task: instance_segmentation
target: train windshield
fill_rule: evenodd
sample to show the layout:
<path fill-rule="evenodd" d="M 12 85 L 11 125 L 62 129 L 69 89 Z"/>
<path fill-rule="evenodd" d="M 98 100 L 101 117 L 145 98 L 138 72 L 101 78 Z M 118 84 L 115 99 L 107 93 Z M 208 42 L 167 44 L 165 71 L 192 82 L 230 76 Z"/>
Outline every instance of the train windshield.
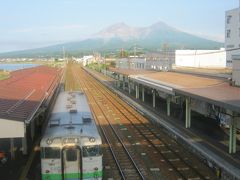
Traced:
<path fill-rule="evenodd" d="M 83 146 L 83 157 L 86 157 L 97 156 L 101 155 L 100 148 L 100 146 L 99 145 L 95 145 L 93 146 Z"/>
<path fill-rule="evenodd" d="M 49 159 L 59 159 L 60 157 L 60 148 L 54 147 L 43 147 L 41 150 L 41 154 L 42 158 Z"/>
<path fill-rule="evenodd" d="M 67 161 L 76 161 L 77 159 L 77 153 L 76 149 L 67 149 L 66 152 L 66 157 Z"/>

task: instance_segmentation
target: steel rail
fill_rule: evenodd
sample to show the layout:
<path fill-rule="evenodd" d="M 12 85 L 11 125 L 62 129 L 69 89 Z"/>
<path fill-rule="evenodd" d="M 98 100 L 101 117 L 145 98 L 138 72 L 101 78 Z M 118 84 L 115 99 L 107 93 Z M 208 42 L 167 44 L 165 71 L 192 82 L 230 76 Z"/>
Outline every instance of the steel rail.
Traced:
<path fill-rule="evenodd" d="M 152 135 L 163 143 L 168 150 L 169 150 L 183 162 L 189 168 L 194 171 L 194 173 L 198 175 L 201 179 L 206 179 L 202 174 L 191 165 L 185 161 L 182 157 L 169 147 L 170 146 L 166 143 L 149 128 L 141 121 L 140 121 L 138 117 L 127 108 L 121 103 L 113 98 L 112 92 L 110 91 L 106 88 L 106 91 L 109 96 L 108 96 L 103 93 L 100 88 L 95 87 L 112 103 L 112 105 L 117 105 L 110 100 L 110 95 L 115 101 L 115 102 L 125 109 L 129 113 L 133 116 L 134 116 L 137 121 L 141 123 L 146 129 L 152 133 Z M 116 106 L 115 106 L 127 120 L 131 123 L 146 140 L 152 145 L 172 167 L 175 171 L 179 173 L 180 176 L 185 179 L 188 179 L 188 177 L 187 177 L 180 171 L 178 169 L 164 154 L 150 141 L 132 121 L 123 113 L 121 109 Z M 106 87 L 101 84 L 101 83 L 97 81 L 96 83 L 102 87 Z M 91 76 L 91 77 L 95 79 L 95 78 Z"/>
<path fill-rule="evenodd" d="M 142 179 L 144 180 L 145 179 L 143 175 L 137 166 L 137 164 L 136 163 L 127 149 L 125 145 L 117 133 L 115 129 L 111 124 L 108 119 L 105 113 L 99 104 L 98 104 L 96 99 L 94 95 L 89 91 L 86 93 L 90 94 L 95 101 L 95 102 L 101 111 L 105 118 L 108 123 L 113 131 L 115 135 L 121 144 L 125 151 L 127 155 L 131 161 L 135 169 L 141 178 Z M 83 82 L 84 84 L 86 88 L 87 86 L 85 84 L 87 83 Z M 79 82 L 80 82 L 79 79 L 78 75 L 77 77 Z"/>

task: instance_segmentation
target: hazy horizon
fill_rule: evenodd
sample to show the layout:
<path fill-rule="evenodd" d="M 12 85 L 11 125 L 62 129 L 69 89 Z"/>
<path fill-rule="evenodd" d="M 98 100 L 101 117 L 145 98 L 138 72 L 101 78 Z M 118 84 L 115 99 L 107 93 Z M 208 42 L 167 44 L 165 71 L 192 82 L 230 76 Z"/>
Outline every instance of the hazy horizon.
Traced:
<path fill-rule="evenodd" d="M 48 1 L 46 0 L 35 2 L 28 0 L 19 1 L 13 0 L 0 3 L 0 20 L 1 24 L 0 33 L 0 52 L 14 51 L 17 50 L 30 49 L 68 42 L 81 40 L 111 25 L 121 22 L 123 22 L 130 26 L 137 27 L 145 27 L 160 21 L 164 22 L 171 26 L 189 33 L 209 39 L 222 42 L 224 41 L 225 11 L 239 6 L 239 0 L 211 0 L 213 1 L 205 0 L 200 1 L 183 0 L 177 2 L 172 0 L 166 2 L 154 0 L 150 2 L 146 0 L 138 1 L 134 0 L 130 2 L 125 0 L 114 2 L 107 0 L 97 2 L 77 0 L 54 0 Z"/>

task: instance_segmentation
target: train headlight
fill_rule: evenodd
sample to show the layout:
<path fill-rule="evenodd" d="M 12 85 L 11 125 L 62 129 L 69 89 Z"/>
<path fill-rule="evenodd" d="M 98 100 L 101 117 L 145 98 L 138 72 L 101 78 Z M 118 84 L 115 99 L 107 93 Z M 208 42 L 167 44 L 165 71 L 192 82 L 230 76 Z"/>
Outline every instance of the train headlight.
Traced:
<path fill-rule="evenodd" d="M 52 144 L 53 141 L 52 140 L 48 138 L 46 141 L 46 142 L 48 145 Z"/>
<path fill-rule="evenodd" d="M 95 138 L 94 137 L 90 137 L 92 138 L 89 138 L 90 143 L 91 142 L 95 142 Z"/>

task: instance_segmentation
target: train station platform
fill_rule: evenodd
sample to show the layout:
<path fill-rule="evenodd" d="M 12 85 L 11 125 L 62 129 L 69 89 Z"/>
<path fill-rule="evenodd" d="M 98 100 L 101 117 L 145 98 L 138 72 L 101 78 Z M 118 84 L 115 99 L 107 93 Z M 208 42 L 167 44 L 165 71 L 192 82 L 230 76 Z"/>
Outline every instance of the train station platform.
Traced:
<path fill-rule="evenodd" d="M 142 70 L 125 69 L 113 68 L 109 68 L 109 72 L 110 71 L 121 74 L 129 76 L 127 75 L 135 75 L 146 74 L 150 74 L 154 73 L 154 71 Z"/>
<path fill-rule="evenodd" d="M 227 80 L 227 79 L 208 77 L 203 77 L 199 75 L 186 74 L 174 72 L 161 72 L 141 70 L 122 69 L 114 68 L 110 68 L 109 70 L 116 73 L 127 76 L 132 79 L 145 84 L 151 87 L 157 87 L 153 84 L 168 88 L 171 88 L 175 94 L 182 94 L 188 96 L 196 97 L 209 102 L 225 108 L 231 110 L 235 111 L 240 113 L 240 88 L 231 86 Z"/>
<path fill-rule="evenodd" d="M 0 124 L 1 122 L 0 131 L 0 139 L 6 139 L 10 138 L 11 151 L 14 145 L 14 138 L 22 138 L 23 153 L 25 154 L 27 150 L 27 131 L 30 131 L 30 135 L 33 139 L 36 128 L 36 126 L 40 124 L 40 119 L 37 118 L 39 114 L 43 111 L 48 104 L 54 92 L 57 87 L 62 76 L 62 69 L 48 67 L 46 66 L 39 66 L 37 67 L 24 69 L 11 72 L 10 78 L 0 81 Z M 29 129 L 26 128 L 29 126 Z"/>
<path fill-rule="evenodd" d="M 181 73 L 187 74 L 200 75 L 204 76 L 203 75 L 211 77 L 223 78 L 228 79 L 226 78 L 231 78 L 232 70 L 231 68 L 201 68 L 191 67 L 187 67 L 173 66 L 171 71 Z"/>
<path fill-rule="evenodd" d="M 173 88 L 176 93 L 200 99 L 225 108 L 233 111 L 240 112 L 240 88 L 231 86 L 228 82 L 223 80 L 203 77 L 186 74 L 169 72 L 158 72 L 158 73 L 143 75 L 142 77 L 150 81 L 154 81 L 159 84 L 166 85 Z"/>
<path fill-rule="evenodd" d="M 162 110 L 165 108 L 159 106 L 167 105 L 167 102 L 161 104 L 157 107 L 152 107 L 153 100 L 151 101 L 144 100 L 144 89 L 141 94 L 140 92 L 141 98 L 137 97 L 132 91 L 128 94 L 128 89 L 122 84 L 120 87 L 116 82 L 121 81 L 125 79 L 114 76 L 108 77 L 113 73 L 103 73 L 110 75 L 107 77 L 100 73 L 92 70 L 86 69 L 92 75 L 111 89 L 123 99 L 143 114 L 167 129 L 167 131 L 181 143 L 195 153 L 212 168 L 220 170 L 222 178 L 240 178 L 240 156 L 239 145 L 236 145 L 236 152 L 229 154 L 227 146 L 208 136 L 201 133 L 198 126 L 190 127 L 186 128 L 184 122 L 179 121 L 178 115 L 174 116 L 174 112 L 169 113 Z M 151 89 L 156 88 L 162 89 L 165 88 L 171 88 L 172 94 L 176 97 L 180 96 L 189 97 L 193 99 L 199 98 L 204 102 L 221 106 L 223 108 L 231 109 L 230 112 L 239 113 L 240 97 L 240 88 L 230 86 L 227 81 L 221 78 L 203 77 L 196 75 L 186 74 L 171 72 L 155 72 L 144 74 L 144 71 L 128 71 L 124 70 L 122 75 L 120 69 L 114 71 L 114 73 L 118 73 L 121 77 L 123 74 L 127 75 L 126 79 L 126 84 L 128 84 L 132 78 L 136 82 L 140 82 L 136 79 L 140 77 L 141 83 L 145 88 L 145 97 L 146 95 L 146 86 Z M 136 91 L 141 89 L 135 84 L 135 89 Z M 211 124 L 205 124 L 205 126 L 212 128 Z M 216 136 L 223 132 L 217 131 Z M 153 93 L 151 90 L 147 92 Z M 225 137 L 228 135 L 223 133 Z M 203 123 L 208 123 L 207 120 Z M 170 111 L 174 110 L 172 107 Z M 193 122 L 196 123 L 197 119 Z M 169 94 L 165 97 L 167 98 Z M 212 129 L 211 131 L 216 131 Z"/>

